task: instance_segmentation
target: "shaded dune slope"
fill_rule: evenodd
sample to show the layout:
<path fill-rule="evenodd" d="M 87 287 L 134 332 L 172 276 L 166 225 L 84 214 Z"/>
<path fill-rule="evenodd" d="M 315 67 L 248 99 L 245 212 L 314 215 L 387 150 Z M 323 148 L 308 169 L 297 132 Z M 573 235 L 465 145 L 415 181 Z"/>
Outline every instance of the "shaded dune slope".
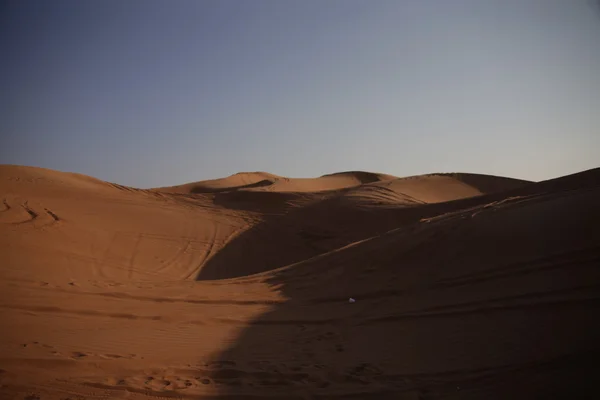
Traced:
<path fill-rule="evenodd" d="M 600 299 L 600 229 L 600 170 L 594 170 L 513 190 L 512 196 L 491 195 L 430 206 L 431 216 L 298 263 L 245 278 L 247 282 L 265 281 L 285 295 L 288 302 L 257 318 L 232 346 L 218 355 L 222 359 L 258 358 L 272 360 L 267 366 L 283 365 L 281 384 L 273 386 L 254 381 L 258 387 L 227 385 L 219 391 L 223 397 L 245 394 L 301 397 L 304 391 L 315 394 L 314 398 L 409 399 L 529 399 L 596 398 L 595 377 L 600 370 L 594 361 L 600 354 L 600 328 L 594 319 Z M 290 370 L 299 365 L 308 378 L 309 389 L 295 387 Z M 258 350 L 268 345 L 269 356 Z M 356 304 L 347 304 L 350 297 L 357 299 Z"/>
<path fill-rule="evenodd" d="M 402 179 L 395 178 L 344 189 L 318 193 L 299 207 L 293 207 L 280 214 L 263 216 L 263 222 L 238 237 L 206 264 L 199 275 L 198 279 L 217 279 L 230 278 L 264 271 L 300 261 L 369 237 L 440 212 L 444 208 L 422 206 L 482 195 L 482 191 L 450 176 L 432 175 Z M 253 209 L 252 204 L 264 205 L 267 197 L 274 198 L 275 193 L 230 193 L 222 195 L 229 200 L 223 203 L 232 208 L 241 203 L 244 209 Z M 482 183 L 489 188 L 498 188 L 502 182 L 509 188 L 522 187 L 530 182 L 490 177 L 490 183 Z M 480 183 L 485 181 L 484 176 L 477 176 Z M 247 262 L 256 258 L 260 262 Z M 216 197 L 217 202 L 223 201 L 221 197 Z M 255 196 L 254 202 L 248 200 Z"/>

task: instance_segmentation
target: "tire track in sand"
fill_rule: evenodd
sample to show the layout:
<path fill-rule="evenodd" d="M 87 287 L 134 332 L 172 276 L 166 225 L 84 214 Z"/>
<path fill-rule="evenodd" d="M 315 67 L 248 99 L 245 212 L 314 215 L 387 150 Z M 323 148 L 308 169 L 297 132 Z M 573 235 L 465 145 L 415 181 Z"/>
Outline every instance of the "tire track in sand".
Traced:
<path fill-rule="evenodd" d="M 12 208 L 8 203 L 6 199 L 3 199 L 2 203 L 4 207 L 4 209 L 0 210 L 0 212 L 4 212 L 8 211 Z"/>
<path fill-rule="evenodd" d="M 591 263 L 600 261 L 600 246 L 593 246 L 577 249 L 569 250 L 561 253 L 525 261 L 502 265 L 475 272 L 468 274 L 440 279 L 435 285 L 447 287 L 454 286 L 458 286 L 490 280 L 529 274 L 562 267 L 584 265 Z"/>

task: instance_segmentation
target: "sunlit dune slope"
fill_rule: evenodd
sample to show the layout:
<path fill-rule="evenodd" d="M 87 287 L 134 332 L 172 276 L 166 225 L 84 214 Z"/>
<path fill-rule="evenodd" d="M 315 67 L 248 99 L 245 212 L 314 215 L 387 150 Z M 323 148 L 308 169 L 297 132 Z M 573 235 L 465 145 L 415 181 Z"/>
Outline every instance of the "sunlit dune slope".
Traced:
<path fill-rule="evenodd" d="M 402 178 L 391 179 L 361 186 L 349 191 L 344 195 L 358 204 L 362 203 L 368 205 L 389 205 L 411 203 L 417 204 L 436 203 L 454 200 L 513 189 L 526 185 L 532 182 L 522 180 L 477 174 L 455 173 L 451 174 L 433 174 Z"/>
<path fill-rule="evenodd" d="M 243 190 L 249 190 L 283 192 L 312 192 L 333 190 L 358 186 L 362 184 L 392 179 L 396 178 L 390 175 L 358 171 L 352 171 L 327 175 L 317 178 L 287 178 L 263 172 L 247 172 L 235 174 L 226 178 L 196 182 L 177 186 L 153 189 L 161 192 L 176 193 L 210 193 Z"/>
<path fill-rule="evenodd" d="M 160 192 L 177 193 L 189 194 L 198 193 L 212 193 L 235 190 L 272 185 L 277 180 L 282 178 L 278 176 L 264 172 L 245 172 L 232 175 L 228 177 L 224 178 L 195 182 L 176 186 L 157 188 L 153 190 Z"/>
<path fill-rule="evenodd" d="M 194 279 L 202 265 L 234 236 L 253 224 L 253 216 L 215 206 L 209 197 L 168 196 L 158 192 L 135 189 L 79 175 L 26 167 L 0 166 L 1 211 L 0 216 L 0 249 L 5 267 L 0 270 L 1 277 L 48 281 L 104 279 L 121 280 L 171 280 Z"/>

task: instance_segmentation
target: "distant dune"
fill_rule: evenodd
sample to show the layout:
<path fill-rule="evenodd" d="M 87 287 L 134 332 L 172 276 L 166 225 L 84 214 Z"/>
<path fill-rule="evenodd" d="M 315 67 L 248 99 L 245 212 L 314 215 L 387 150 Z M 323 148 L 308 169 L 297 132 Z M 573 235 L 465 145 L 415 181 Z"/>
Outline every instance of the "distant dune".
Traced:
<path fill-rule="evenodd" d="M 595 398 L 600 329 L 596 322 L 600 283 L 600 168 L 538 183 L 501 177 L 464 173 L 444 173 L 405 177 L 358 171 L 330 174 L 315 178 L 288 178 L 264 172 L 239 173 L 225 178 L 154 189 L 136 189 L 82 175 L 29 167 L 0 164 L 0 317 L 5 328 L 0 333 L 0 398 L 23 399 L 111 398 L 154 399 L 158 398 L 403 399 L 524 399 Z"/>
<path fill-rule="evenodd" d="M 281 192 L 308 192 L 325 191 L 358 186 L 362 184 L 397 178 L 389 175 L 356 171 L 325 175 L 318 178 L 287 178 L 263 172 L 245 172 L 235 174 L 226 178 L 197 182 L 176 186 L 153 189 L 160 192 L 175 193 L 210 193 L 241 190 L 253 190 Z"/>
<path fill-rule="evenodd" d="M 224 178 L 196 182 L 170 187 L 159 188 L 153 189 L 161 192 L 190 194 L 195 193 L 211 193 L 249 188 L 272 184 L 281 177 L 264 172 L 247 172 L 245 173 L 240 173 Z"/>

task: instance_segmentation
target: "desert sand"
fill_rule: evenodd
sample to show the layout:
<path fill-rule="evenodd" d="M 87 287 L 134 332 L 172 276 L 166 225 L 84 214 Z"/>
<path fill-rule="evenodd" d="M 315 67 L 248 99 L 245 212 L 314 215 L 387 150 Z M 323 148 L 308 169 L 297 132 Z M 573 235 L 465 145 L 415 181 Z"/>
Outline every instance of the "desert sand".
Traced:
<path fill-rule="evenodd" d="M 136 189 L 82 175 L 31 167 L 2 165 L 0 169 L 0 397 L 10 399 L 303 399 L 545 399 L 600 398 L 596 383 L 600 350 L 600 168 L 539 183 L 475 174 L 432 174 L 405 178 L 361 171 L 338 173 L 310 179 L 292 179 L 264 172 L 241 173 L 225 178 L 154 189 Z"/>

